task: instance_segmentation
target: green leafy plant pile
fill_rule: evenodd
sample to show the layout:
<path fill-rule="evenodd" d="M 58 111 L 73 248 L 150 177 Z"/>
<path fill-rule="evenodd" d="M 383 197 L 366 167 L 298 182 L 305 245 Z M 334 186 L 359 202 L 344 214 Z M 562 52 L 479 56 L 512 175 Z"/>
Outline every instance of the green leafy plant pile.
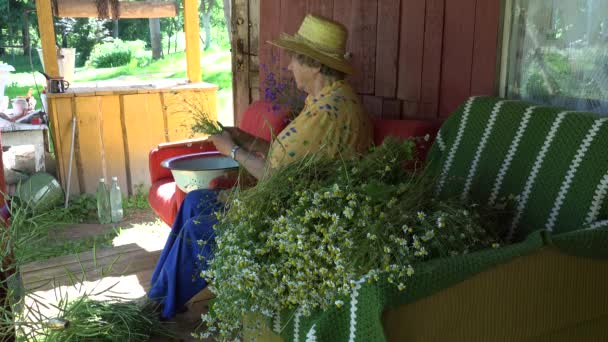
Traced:
<path fill-rule="evenodd" d="M 212 117 L 207 109 L 207 103 L 204 98 L 196 97 L 189 97 L 185 95 L 180 97 L 182 109 L 177 112 L 186 113 L 194 119 L 194 123 L 190 127 L 191 135 L 200 134 L 214 135 L 222 133 L 224 128 L 222 124 Z"/>
<path fill-rule="evenodd" d="M 488 210 L 451 200 L 439 201 L 433 198 L 435 179 L 427 171 L 413 169 L 415 144 L 412 140 L 401 142 L 390 139 L 362 159 L 330 161 L 312 157 L 285 167 L 251 189 L 235 192 L 228 208 L 214 229 L 217 233 L 215 255 L 202 275 L 213 284 L 212 290 L 217 295 L 209 315 L 203 317 L 205 329 L 201 334 L 203 338 L 218 332 L 221 339 L 232 339 L 242 334 L 241 318 L 249 312 L 268 319 L 277 311 L 298 308 L 305 316 L 318 309 L 344 305 L 344 299 L 362 276 L 367 275 L 372 282 L 383 278 L 402 291 L 407 291 L 409 279 L 415 272 L 418 263 L 431 259 L 463 254 L 500 244 L 497 225 L 486 223 L 505 213 L 500 210 Z"/>
<path fill-rule="evenodd" d="M 97 301 L 86 295 L 70 302 L 62 301 L 59 305 L 62 309 L 62 317 L 53 319 L 45 322 L 43 335 L 46 342 L 83 341 L 114 341 L 119 342 L 126 341 L 139 342 L 149 341 L 151 335 L 173 338 L 176 336 L 165 325 L 160 323 L 154 308 L 142 306 L 135 302 L 105 301 Z"/>
<path fill-rule="evenodd" d="M 136 56 L 142 60 L 144 64 L 142 66 L 148 63 L 144 56 L 140 56 L 137 52 L 145 50 L 145 42 L 141 41 L 123 41 L 120 39 L 115 39 L 111 42 L 104 42 L 94 46 L 88 62 L 92 67 L 99 68 L 104 68 L 115 67 L 130 64 L 132 57 Z"/>

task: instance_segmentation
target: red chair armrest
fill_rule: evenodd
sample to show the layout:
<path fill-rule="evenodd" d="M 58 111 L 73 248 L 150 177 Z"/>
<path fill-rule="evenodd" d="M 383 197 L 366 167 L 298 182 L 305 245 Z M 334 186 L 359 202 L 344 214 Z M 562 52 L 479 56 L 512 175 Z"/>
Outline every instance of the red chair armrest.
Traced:
<path fill-rule="evenodd" d="M 173 178 L 170 170 L 166 169 L 161 166 L 161 162 L 169 158 L 192 153 L 217 151 L 215 147 L 211 142 L 206 139 L 202 140 L 189 140 L 171 143 L 159 144 L 157 147 L 150 151 L 149 158 L 149 167 L 151 182 L 152 185 L 157 181 L 163 178 Z"/>

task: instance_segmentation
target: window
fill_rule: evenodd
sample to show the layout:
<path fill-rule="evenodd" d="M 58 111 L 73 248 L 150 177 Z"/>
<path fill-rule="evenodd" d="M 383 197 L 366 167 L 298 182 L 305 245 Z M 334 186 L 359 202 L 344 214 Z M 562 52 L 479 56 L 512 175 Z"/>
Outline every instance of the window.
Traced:
<path fill-rule="evenodd" d="M 564 107 L 579 110 L 591 111 L 608 115 L 608 0 L 507 0 L 506 5 L 505 29 L 503 44 L 501 95 L 510 98 Z"/>

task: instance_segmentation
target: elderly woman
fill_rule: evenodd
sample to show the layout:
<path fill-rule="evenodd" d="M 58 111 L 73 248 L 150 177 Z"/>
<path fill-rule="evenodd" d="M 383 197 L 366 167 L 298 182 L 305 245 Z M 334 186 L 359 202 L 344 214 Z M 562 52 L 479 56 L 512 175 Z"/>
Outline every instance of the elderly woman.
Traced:
<path fill-rule="evenodd" d="M 226 128 L 223 133 L 209 137 L 219 152 L 236 160 L 256 179 L 262 179 L 277 170 L 308 155 L 320 154 L 330 158 L 343 157 L 354 157 L 366 152 L 372 142 L 372 127 L 369 119 L 362 107 L 358 96 L 344 79 L 346 75 L 352 73 L 352 68 L 344 57 L 347 33 L 342 25 L 320 17 L 308 15 L 295 35 L 282 34 L 279 39 L 268 42 L 288 51 L 292 57 L 287 69 L 292 73 L 298 88 L 308 94 L 303 111 L 270 143 L 262 141 L 236 128 Z M 213 225 L 217 222 L 213 212 L 223 206 L 217 200 L 217 190 L 198 190 L 188 193 L 173 225 L 173 233 L 169 238 L 154 273 L 149 297 L 161 301 L 163 305 L 161 316 L 170 317 L 194 295 L 206 286 L 206 282 L 197 275 L 207 266 L 203 260 L 212 257 Z"/>

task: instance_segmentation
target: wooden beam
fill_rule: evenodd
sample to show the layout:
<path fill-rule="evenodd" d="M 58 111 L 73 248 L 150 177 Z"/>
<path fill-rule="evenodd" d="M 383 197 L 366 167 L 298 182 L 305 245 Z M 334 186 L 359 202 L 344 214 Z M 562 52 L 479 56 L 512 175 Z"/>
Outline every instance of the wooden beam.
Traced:
<path fill-rule="evenodd" d="M 202 81 L 200 61 L 200 49 L 198 5 L 198 0 L 183 0 L 184 10 L 184 24 L 186 44 L 187 73 L 189 81 L 193 83 Z"/>
<path fill-rule="evenodd" d="M 55 33 L 54 29 L 52 8 L 51 4 L 51 0 L 36 0 L 36 7 L 39 31 L 43 54 L 44 64 L 45 70 L 47 74 L 53 77 L 59 77 L 59 68 L 56 48 Z"/>
<path fill-rule="evenodd" d="M 138 1 L 131 2 L 120 1 L 120 19 L 147 18 L 176 17 L 178 9 L 177 3 L 172 1 L 168 2 Z M 57 0 L 57 11 L 56 16 L 60 17 L 81 18 L 94 18 L 99 17 L 95 0 Z M 109 15 L 112 19 L 112 12 L 110 4 L 108 2 Z"/>

